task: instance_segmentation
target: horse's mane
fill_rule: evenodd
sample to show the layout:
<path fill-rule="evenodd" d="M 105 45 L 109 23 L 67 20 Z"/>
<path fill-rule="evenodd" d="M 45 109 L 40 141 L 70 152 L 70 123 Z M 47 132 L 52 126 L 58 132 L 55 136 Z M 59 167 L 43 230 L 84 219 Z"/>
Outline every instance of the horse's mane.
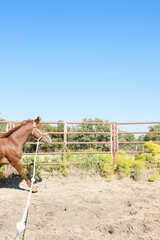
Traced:
<path fill-rule="evenodd" d="M 20 128 L 28 123 L 30 123 L 34 121 L 32 120 L 29 119 L 29 120 L 22 121 L 21 124 L 13 128 L 6 132 L 1 134 L 0 137 L 1 138 L 7 138 L 8 137 Z"/>

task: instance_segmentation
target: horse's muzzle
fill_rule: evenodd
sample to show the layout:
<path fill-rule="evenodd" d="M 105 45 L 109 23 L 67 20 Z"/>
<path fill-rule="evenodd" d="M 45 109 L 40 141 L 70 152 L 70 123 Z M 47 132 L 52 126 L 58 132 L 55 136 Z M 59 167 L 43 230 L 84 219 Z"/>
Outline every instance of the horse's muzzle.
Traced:
<path fill-rule="evenodd" d="M 48 138 L 47 138 L 44 140 L 46 144 L 51 144 L 52 141 L 50 137 Z"/>

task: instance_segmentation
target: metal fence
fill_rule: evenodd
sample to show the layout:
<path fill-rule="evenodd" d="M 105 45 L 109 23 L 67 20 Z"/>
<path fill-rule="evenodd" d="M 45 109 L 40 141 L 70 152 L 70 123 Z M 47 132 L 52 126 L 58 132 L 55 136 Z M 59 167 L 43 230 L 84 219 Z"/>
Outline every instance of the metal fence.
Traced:
<path fill-rule="evenodd" d="M 133 135 L 140 134 L 160 134 L 159 130 L 155 132 L 143 131 L 135 131 L 131 132 L 127 131 L 121 131 L 119 130 L 119 126 L 123 125 L 135 125 L 150 124 L 154 125 L 156 124 L 160 124 L 160 122 L 139 122 L 121 123 L 111 122 L 113 123 L 91 122 L 42 122 L 42 124 L 56 125 L 60 124 L 63 125 L 63 131 L 59 132 L 48 132 L 48 134 L 56 135 L 58 134 L 63 135 L 63 141 L 61 142 L 56 142 L 52 141 L 51 145 L 61 145 L 63 146 L 62 151 L 56 152 L 58 151 L 46 152 L 39 152 L 38 155 L 62 155 L 66 157 L 67 152 L 67 148 L 69 145 L 84 144 L 82 145 L 94 144 L 92 145 L 97 144 L 95 145 L 101 144 L 108 145 L 110 150 L 108 151 L 91 151 L 87 152 L 85 151 L 81 151 L 75 152 L 71 151 L 71 154 L 109 154 L 113 155 L 113 160 L 115 164 L 116 162 L 116 155 L 119 154 L 120 149 L 121 151 L 121 146 L 124 144 L 142 144 L 146 142 L 142 141 L 136 141 L 132 142 L 126 141 L 125 142 L 119 141 L 119 136 L 122 134 L 135 134 Z M 83 134 L 87 135 L 94 134 L 96 137 L 97 133 L 98 135 L 102 135 L 109 136 L 110 141 L 96 142 L 78 142 L 76 141 L 72 142 L 68 141 L 68 135 L 78 135 Z M 70 125 L 83 125 L 101 125 L 105 126 L 105 125 L 109 126 L 109 131 L 107 132 L 99 132 L 95 131 L 85 132 L 75 132 L 67 131 L 67 127 Z M 21 123 L 19 122 L 0 121 L 0 124 L 5 124 L 6 132 L 17 124 Z M 144 151 L 126 151 L 126 153 L 130 154 L 137 153 L 141 153 Z M 34 142 L 28 142 L 25 144 L 33 145 L 37 144 Z M 23 155 L 33 155 L 34 153 L 29 152 L 31 153 L 23 153 Z M 159 143 L 160 143 L 160 141 L 154 141 L 152 142 Z"/>

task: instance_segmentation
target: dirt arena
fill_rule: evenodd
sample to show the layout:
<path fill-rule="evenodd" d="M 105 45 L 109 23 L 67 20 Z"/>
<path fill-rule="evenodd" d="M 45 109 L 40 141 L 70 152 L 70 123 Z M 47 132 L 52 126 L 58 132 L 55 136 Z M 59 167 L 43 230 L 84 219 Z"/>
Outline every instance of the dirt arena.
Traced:
<path fill-rule="evenodd" d="M 18 239 L 33 240 L 108 240 L 112 239 L 119 240 L 160 240 L 160 181 L 152 183 L 144 181 L 136 182 L 131 179 L 126 178 L 108 183 L 105 179 L 97 175 L 91 177 L 87 175 L 83 176 L 70 175 L 69 177 L 55 176 L 43 177 L 41 182 L 37 184 L 39 192 L 32 194 L 31 203 L 28 218 L 25 234 Z M 24 209 L 27 201 L 28 193 L 25 182 L 19 178 L 0 182 L 0 204 L 1 208 L 0 213 L 0 240 L 9 240 L 14 239 L 16 232 L 16 223 L 21 220 Z M 20 188 L 17 187 L 19 184 Z"/>

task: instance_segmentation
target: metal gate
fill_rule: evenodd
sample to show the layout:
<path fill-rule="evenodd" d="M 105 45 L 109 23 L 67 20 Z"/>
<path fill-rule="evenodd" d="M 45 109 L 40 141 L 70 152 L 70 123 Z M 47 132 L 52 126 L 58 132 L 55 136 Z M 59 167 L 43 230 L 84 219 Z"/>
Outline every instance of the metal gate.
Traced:
<path fill-rule="evenodd" d="M 42 122 L 42 124 L 49 124 L 53 125 L 62 124 L 63 126 L 63 131 L 59 132 L 48 132 L 48 134 L 53 134 L 51 135 L 58 134 L 63 135 L 63 142 L 54 142 L 54 140 L 51 144 L 61 145 L 63 146 L 63 150 L 59 152 L 39 152 L 38 155 L 62 155 L 66 157 L 67 150 L 67 146 L 74 144 L 97 144 L 95 145 L 102 144 L 106 144 L 108 145 L 110 150 L 108 151 L 96 151 L 88 152 L 84 151 L 76 152 L 71 152 L 71 154 L 111 154 L 113 157 L 113 162 L 115 165 L 116 161 L 116 155 L 119 154 L 120 148 L 121 145 L 126 144 L 142 144 L 146 142 L 142 141 L 136 141 L 132 142 L 126 141 L 125 142 L 119 141 L 119 136 L 122 134 L 151 134 L 155 133 L 156 134 L 160 134 L 159 130 L 155 132 L 143 131 L 135 131 L 131 132 L 127 131 L 120 131 L 118 126 L 131 125 L 153 124 L 160 124 L 160 122 L 140 122 L 120 123 L 114 122 L 110 123 L 98 122 Z M 100 135 L 102 134 L 106 136 L 110 136 L 110 141 L 97 142 L 69 142 L 68 140 L 68 136 L 73 134 L 78 135 L 83 134 L 88 135 L 93 134 L 96 136 L 97 134 Z M 109 131 L 107 132 L 75 132 L 67 131 L 67 127 L 70 125 L 82 125 L 80 124 L 87 125 L 105 125 L 109 126 Z M 0 124 L 5 124 L 6 128 L 5 126 L 6 131 L 7 131 L 12 128 L 17 124 L 20 124 L 20 122 L 11 121 L 0 121 Z M 143 151 L 126 151 L 126 153 L 130 154 L 135 153 L 143 153 Z M 33 155 L 34 153 L 29 152 L 31 153 L 23 153 L 23 155 Z M 33 145 L 37 143 L 33 142 L 28 142 L 25 144 L 28 144 Z M 159 143 L 160 143 L 160 141 L 154 141 L 152 142 Z M 9 172 L 12 170 L 8 170 Z"/>

